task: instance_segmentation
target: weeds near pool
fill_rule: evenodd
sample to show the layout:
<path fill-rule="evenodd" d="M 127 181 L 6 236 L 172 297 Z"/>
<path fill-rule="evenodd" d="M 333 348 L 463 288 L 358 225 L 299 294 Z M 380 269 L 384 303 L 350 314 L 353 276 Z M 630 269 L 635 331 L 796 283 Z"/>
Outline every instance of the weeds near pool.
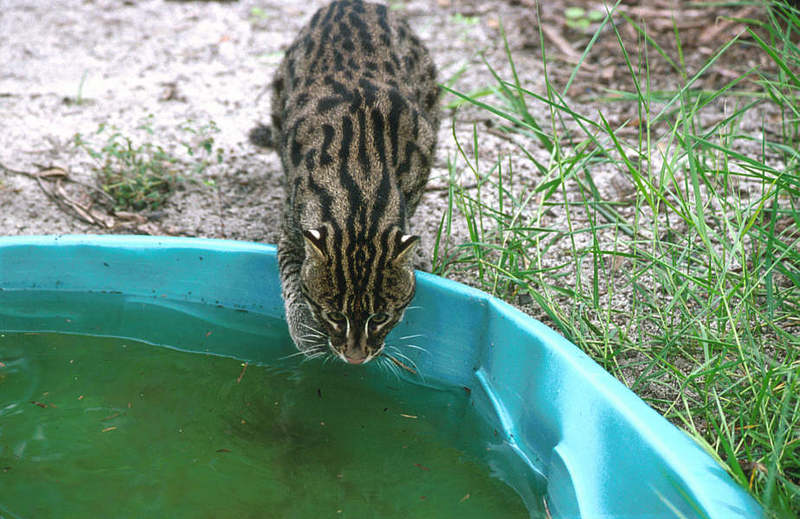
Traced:
<path fill-rule="evenodd" d="M 116 128 L 102 123 L 89 138 L 77 133 L 73 141 L 75 146 L 85 151 L 96 163 L 95 169 L 98 185 L 114 200 L 114 210 L 153 210 L 162 207 L 178 183 L 197 178 L 210 164 L 222 162 L 223 152 L 221 148 L 214 148 L 214 135 L 220 131 L 214 122 L 199 125 L 191 120 L 178 128 L 186 134 L 188 139 L 181 143 L 187 159 L 183 159 L 159 145 L 149 141 L 137 142 Z M 148 136 L 153 136 L 152 121 L 153 117 L 149 116 L 136 130 Z"/>
<path fill-rule="evenodd" d="M 631 18 L 646 50 L 630 53 L 609 17 L 621 18 L 611 9 L 584 53 L 584 59 L 605 26 L 617 41 L 629 73 L 631 89 L 608 93 L 607 101 L 634 103 L 637 123 L 612 124 L 604 115 L 603 99 L 594 103 L 598 112 L 586 114 L 570 106 L 567 93 L 575 73 L 561 90 L 547 79 L 547 59 L 543 59 L 546 83 L 543 94 L 527 89 L 516 74 L 512 54 L 505 45 L 512 78 L 502 78 L 490 68 L 497 83 L 466 94 L 443 87 L 453 95 L 445 100 L 454 110 L 466 102 L 485 109 L 501 122 L 498 130 L 517 145 L 518 152 L 489 163 L 480 160 L 481 129 L 475 126 L 467 139 L 453 128 L 458 153 L 449 158 L 448 208 L 442 218 L 433 253 L 436 273 L 469 272 L 479 287 L 515 303 L 536 304 L 565 335 L 710 451 L 740 484 L 749 489 L 774 517 L 794 517 L 800 510 L 800 250 L 800 79 L 800 52 L 794 42 L 800 32 L 800 11 L 788 7 L 770 11 L 764 23 L 751 22 L 751 39 L 775 65 L 773 74 L 753 69 L 713 92 L 702 91 L 696 84 L 738 40 L 725 42 L 697 72 L 690 73 L 684 65 L 679 32 L 675 31 L 678 56 L 670 56 Z M 670 63 L 683 85 L 672 92 L 651 90 L 648 52 L 655 52 Z M 742 121 L 768 104 L 777 108 L 781 121 L 759 136 L 744 132 Z M 620 197 L 604 197 L 595 180 L 598 170 L 619 172 L 630 190 Z M 704 108 L 723 98 L 736 100 L 721 120 L 704 125 Z M 523 185 L 518 170 L 522 165 L 539 174 L 536 185 Z M 457 243 L 452 230 L 459 220 L 467 227 L 468 239 Z M 548 117 L 534 118 L 534 105 L 545 108 Z M 568 245 L 559 258 L 551 253 L 559 243 Z M 742 150 L 758 148 L 756 156 Z"/>
<path fill-rule="evenodd" d="M 567 7 L 564 12 L 566 23 L 567 26 L 573 29 L 580 30 L 585 30 L 589 28 L 591 24 L 601 21 L 605 18 L 605 13 L 599 10 L 593 9 L 587 11 L 581 7 Z"/>

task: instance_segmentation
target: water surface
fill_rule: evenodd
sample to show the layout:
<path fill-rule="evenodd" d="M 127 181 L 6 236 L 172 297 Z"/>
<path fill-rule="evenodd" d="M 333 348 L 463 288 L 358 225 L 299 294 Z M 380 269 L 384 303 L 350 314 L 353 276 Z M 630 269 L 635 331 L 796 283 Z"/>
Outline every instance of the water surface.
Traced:
<path fill-rule="evenodd" d="M 413 384 L 376 369 L 293 359 L 245 365 L 242 361 L 203 353 L 179 351 L 130 340 L 58 333 L 0 332 L 0 516 L 11 518 L 106 517 L 239 518 L 396 517 L 521 518 L 530 516 L 517 493 L 499 479 L 504 469 L 492 460 L 491 429 L 475 415 L 468 392 L 461 388 L 435 389 Z M 207 338 L 202 326 L 195 331 L 197 345 Z"/>

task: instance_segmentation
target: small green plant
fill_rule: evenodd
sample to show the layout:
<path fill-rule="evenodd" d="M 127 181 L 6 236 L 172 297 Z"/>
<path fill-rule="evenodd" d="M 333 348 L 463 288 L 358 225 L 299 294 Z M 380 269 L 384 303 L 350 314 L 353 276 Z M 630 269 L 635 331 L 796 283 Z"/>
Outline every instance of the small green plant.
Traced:
<path fill-rule="evenodd" d="M 601 11 L 593 9 L 588 11 L 580 7 L 567 7 L 564 13 L 566 20 L 566 25 L 570 28 L 583 31 L 589 28 L 592 23 L 600 22 L 606 15 Z"/>
<path fill-rule="evenodd" d="M 265 10 L 259 7 L 252 7 L 250 13 L 251 19 L 256 20 L 266 20 L 269 16 Z"/>
<path fill-rule="evenodd" d="M 84 151 L 97 162 L 95 169 L 98 185 L 114 200 L 114 210 L 154 210 L 163 206 L 178 183 L 187 180 L 196 180 L 196 176 L 204 172 L 208 166 L 214 162 L 221 163 L 223 159 L 223 149 L 214 147 L 214 134 L 220 131 L 213 121 L 198 126 L 191 120 L 178 128 L 189 135 L 189 139 L 181 143 L 189 160 L 184 160 L 159 145 L 148 141 L 137 142 L 117 128 L 103 123 L 88 139 L 79 133 L 74 136 L 73 144 Z M 149 135 L 154 135 L 152 114 L 135 129 Z"/>
<path fill-rule="evenodd" d="M 455 13 L 450 18 L 450 22 L 454 25 L 461 27 L 459 38 L 463 40 L 470 38 L 470 34 L 474 31 L 474 29 L 480 22 L 480 17 L 476 16 L 465 16 L 460 13 Z"/>
<path fill-rule="evenodd" d="M 472 26 L 476 25 L 480 22 L 480 18 L 477 16 L 465 16 L 460 13 L 456 13 L 451 16 L 451 22 L 457 24 L 468 26 Z"/>
<path fill-rule="evenodd" d="M 114 201 L 114 210 L 131 210 L 154 209 L 161 207 L 168 197 L 177 179 L 177 159 L 168 153 L 161 147 L 148 142 L 137 144 L 117 130 L 107 128 L 105 124 L 101 124 L 94 136 L 103 136 L 105 142 L 97 150 L 79 134 L 74 136 L 74 144 L 83 149 L 97 162 L 96 171 L 99 185 Z"/>
<path fill-rule="evenodd" d="M 213 120 L 199 125 L 194 121 L 189 120 L 179 128 L 190 136 L 190 140 L 181 142 L 188 157 L 194 159 L 191 165 L 191 172 L 198 175 L 204 172 L 208 166 L 214 163 L 221 164 L 224 159 L 224 150 L 219 147 L 215 148 L 215 135 L 221 131 Z"/>

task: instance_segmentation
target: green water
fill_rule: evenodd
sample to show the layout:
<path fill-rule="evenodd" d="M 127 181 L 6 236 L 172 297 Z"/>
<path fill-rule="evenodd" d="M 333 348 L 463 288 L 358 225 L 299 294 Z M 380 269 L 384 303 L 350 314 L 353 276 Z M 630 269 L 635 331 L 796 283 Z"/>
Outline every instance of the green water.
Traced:
<path fill-rule="evenodd" d="M 475 432 L 481 428 L 465 390 L 426 389 L 374 369 L 334 363 L 288 361 L 246 366 L 234 359 L 155 347 L 135 341 L 53 333 L 0 333 L 0 515 L 3 519 L 147 517 L 184 518 L 316 518 L 320 517 L 383 518 L 522 518 L 530 516 L 517 493 L 493 476 L 486 457 L 487 443 Z M 197 343 L 213 335 L 203 328 L 195 334 Z"/>

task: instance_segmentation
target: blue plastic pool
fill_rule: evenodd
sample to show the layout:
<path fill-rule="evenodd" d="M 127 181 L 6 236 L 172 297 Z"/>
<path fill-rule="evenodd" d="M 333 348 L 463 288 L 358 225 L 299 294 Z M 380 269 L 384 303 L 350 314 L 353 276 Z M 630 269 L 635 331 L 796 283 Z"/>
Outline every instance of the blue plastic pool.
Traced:
<path fill-rule="evenodd" d="M 553 517 L 619 518 L 704 517 L 725 519 L 763 516 L 760 506 L 695 442 L 664 419 L 563 337 L 503 302 L 477 290 L 429 274 L 419 273 L 417 294 L 413 304 L 424 311 L 408 312 L 405 320 L 391 333 L 404 336 L 423 333 L 427 352 L 408 351 L 426 381 L 467 388 L 477 407 L 500 432 L 511 456 L 543 476 L 548 505 Z M 19 319 L 4 310 L 2 292 L 29 291 L 109 292 L 133 297 L 154 298 L 179 309 L 182 304 L 221 306 L 277 317 L 283 316 L 274 246 L 243 242 L 195 239 L 117 236 L 0 237 L 0 332 L 20 327 Z M 44 330 L 132 337 L 156 344 L 172 344 L 170 327 L 68 320 L 42 313 L 36 326 Z M 219 342 L 217 353 L 258 362 L 258 348 Z"/>

